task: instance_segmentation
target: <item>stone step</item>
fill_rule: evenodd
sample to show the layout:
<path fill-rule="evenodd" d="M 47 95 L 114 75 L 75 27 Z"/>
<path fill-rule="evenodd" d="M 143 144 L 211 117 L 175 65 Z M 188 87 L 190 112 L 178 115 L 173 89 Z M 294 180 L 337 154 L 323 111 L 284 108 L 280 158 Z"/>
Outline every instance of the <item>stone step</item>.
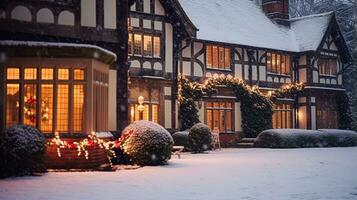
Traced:
<path fill-rule="evenodd" d="M 240 141 L 240 142 L 245 143 L 254 143 L 256 139 L 257 138 L 242 138 Z"/>
<path fill-rule="evenodd" d="M 241 143 L 237 143 L 236 147 L 239 148 L 254 148 L 254 143 L 240 142 Z"/>

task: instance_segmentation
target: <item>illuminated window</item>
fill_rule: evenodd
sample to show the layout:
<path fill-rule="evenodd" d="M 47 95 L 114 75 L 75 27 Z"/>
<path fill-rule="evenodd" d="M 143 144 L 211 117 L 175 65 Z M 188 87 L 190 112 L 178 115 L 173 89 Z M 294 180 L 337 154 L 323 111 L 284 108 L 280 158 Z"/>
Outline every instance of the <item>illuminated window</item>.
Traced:
<path fill-rule="evenodd" d="M 325 75 L 336 76 L 337 74 L 337 59 L 335 58 L 320 58 L 317 63 L 319 70 L 320 74 Z"/>
<path fill-rule="evenodd" d="M 154 37 L 154 57 L 161 57 L 161 47 L 160 42 L 161 44 L 160 40 L 160 37 Z"/>
<path fill-rule="evenodd" d="M 208 127 L 212 130 L 216 130 L 220 132 L 230 132 L 233 130 L 232 125 L 233 111 L 232 102 L 222 101 L 220 102 L 216 101 L 214 102 L 207 102 L 206 105 L 206 123 Z"/>
<path fill-rule="evenodd" d="M 143 52 L 144 54 L 142 55 L 147 56 L 149 57 L 152 56 L 152 37 L 150 36 L 144 35 L 144 45 Z"/>
<path fill-rule="evenodd" d="M 25 68 L 24 72 L 25 80 L 36 80 L 37 78 L 37 69 L 35 68 Z"/>
<path fill-rule="evenodd" d="M 273 116 L 272 120 L 273 124 L 273 128 L 276 129 L 289 128 L 293 128 L 292 120 L 293 114 L 293 106 L 290 104 L 276 104 L 275 106 L 274 104 Z"/>
<path fill-rule="evenodd" d="M 41 71 L 41 76 L 42 80 L 53 80 L 54 72 L 53 74 L 53 69 L 51 68 L 42 68 Z"/>
<path fill-rule="evenodd" d="M 85 80 L 85 73 L 84 69 L 74 69 L 74 80 Z"/>
<path fill-rule="evenodd" d="M 41 87 L 41 114 L 40 118 L 41 122 L 41 132 L 47 133 L 51 133 L 53 130 L 52 131 L 53 119 L 53 85 L 51 84 L 42 84 Z"/>
<path fill-rule="evenodd" d="M 36 90 L 36 85 L 34 84 L 25 84 L 24 87 L 24 103 L 23 101 L 24 109 L 24 124 L 29 125 L 35 127 L 36 125 L 36 109 L 37 105 Z"/>
<path fill-rule="evenodd" d="M 267 71 L 271 73 L 282 74 L 290 74 L 291 72 L 291 62 L 290 57 L 289 55 L 272 53 L 268 52 L 266 58 L 267 67 Z"/>
<path fill-rule="evenodd" d="M 73 128 L 74 132 L 79 132 L 83 131 L 83 127 L 84 111 L 84 85 L 74 85 L 73 92 Z"/>
<path fill-rule="evenodd" d="M 20 79 L 20 69 L 18 68 L 7 68 L 7 79 L 10 80 L 16 80 Z"/>
<path fill-rule="evenodd" d="M 130 34 L 128 36 L 128 54 L 131 55 L 133 54 L 133 47 L 132 49 L 133 41 L 133 36 L 134 35 Z"/>
<path fill-rule="evenodd" d="M 69 80 L 69 69 L 64 68 L 60 68 L 59 70 L 58 68 L 58 80 Z"/>
<path fill-rule="evenodd" d="M 135 34 L 134 37 L 134 55 L 142 55 L 142 37 L 141 35 Z"/>
<path fill-rule="evenodd" d="M 130 104 L 130 121 L 131 123 L 135 121 L 144 120 L 150 120 L 156 123 L 158 123 L 159 119 L 158 112 L 159 114 L 159 106 L 156 104 L 144 104 L 144 109 L 142 113 L 142 118 L 140 118 L 140 113 L 138 109 L 139 104 Z M 151 109 L 151 119 L 150 116 L 150 107 Z"/>
<path fill-rule="evenodd" d="M 212 45 L 207 45 L 206 50 L 206 62 L 207 68 L 222 69 L 231 69 L 230 49 L 228 48 L 221 47 Z"/>
<path fill-rule="evenodd" d="M 59 132 L 68 132 L 69 122 L 69 85 L 63 84 L 59 84 L 57 90 L 57 125 L 56 130 Z"/>
<path fill-rule="evenodd" d="M 128 41 L 128 51 L 129 55 L 141 56 L 150 57 L 160 58 L 161 56 L 161 44 L 160 37 L 147 34 L 129 34 Z"/>
<path fill-rule="evenodd" d="M 15 125 L 17 125 L 19 122 L 19 97 L 20 85 L 18 84 L 7 84 L 6 89 L 6 126 L 9 127 Z"/>
<path fill-rule="evenodd" d="M 6 84 L 6 109 L 6 127 L 18 124 L 26 124 L 37 128 L 44 133 L 52 133 L 56 131 L 67 133 L 71 131 L 75 133 L 81 133 L 84 129 L 84 124 L 85 92 L 86 88 L 84 84 L 80 84 L 82 80 L 85 80 L 85 70 L 76 68 L 48 68 L 44 67 L 32 68 L 18 68 L 11 67 L 6 69 L 8 81 Z M 108 75 L 99 74 L 99 76 L 95 74 L 96 81 L 101 81 L 100 85 L 105 86 L 108 82 Z M 97 95 L 97 96 L 104 100 L 99 104 L 104 110 L 107 100 L 108 92 L 106 91 Z M 55 69 L 58 73 L 58 84 L 54 79 Z M 104 124 L 108 121 L 104 116 L 107 116 L 107 113 L 100 117 L 103 118 Z M 38 75 L 42 81 L 37 82 L 30 80 L 36 80 Z M 22 81 L 20 73 L 22 69 L 24 74 Z M 70 74 L 73 74 L 73 80 L 70 81 Z M 72 118 L 72 123 L 68 122 Z M 108 129 L 100 129 L 104 131 Z"/>

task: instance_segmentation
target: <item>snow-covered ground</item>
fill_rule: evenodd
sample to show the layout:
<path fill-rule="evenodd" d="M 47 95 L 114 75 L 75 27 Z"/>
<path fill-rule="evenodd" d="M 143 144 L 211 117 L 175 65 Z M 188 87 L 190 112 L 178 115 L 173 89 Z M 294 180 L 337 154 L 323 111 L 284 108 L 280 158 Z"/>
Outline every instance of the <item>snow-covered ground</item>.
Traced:
<path fill-rule="evenodd" d="M 93 199 L 104 200 L 114 199 L 119 200 L 139 200 L 144 199 L 163 200 L 207 200 L 246 199 L 287 200 L 291 199 L 306 200 L 332 200 L 357 199 L 357 148 L 326 148 L 324 149 L 298 149 L 282 150 L 260 149 L 226 149 L 219 152 L 198 155 L 184 154 L 182 159 L 173 158 L 168 166 L 158 167 L 146 167 L 135 170 L 124 170 L 115 172 L 55 173 L 49 173 L 41 177 L 23 177 L 0 180 L 0 200 L 64 200 L 73 199 L 78 200 L 82 199 L 89 200 Z"/>

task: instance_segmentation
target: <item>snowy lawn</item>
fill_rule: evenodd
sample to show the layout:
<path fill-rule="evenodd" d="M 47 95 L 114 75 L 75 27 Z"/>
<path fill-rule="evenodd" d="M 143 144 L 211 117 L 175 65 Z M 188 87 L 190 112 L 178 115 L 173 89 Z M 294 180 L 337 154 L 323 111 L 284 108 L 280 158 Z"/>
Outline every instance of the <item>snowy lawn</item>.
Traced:
<path fill-rule="evenodd" d="M 181 160 L 174 158 L 170 161 L 170 165 L 161 167 L 146 167 L 135 170 L 125 170 L 114 172 L 88 172 L 80 173 L 76 172 L 56 173 L 52 172 L 40 177 L 23 177 L 0 180 L 0 200 L 64 200 L 73 199 L 78 200 L 82 199 L 89 200 L 93 199 L 104 200 L 114 199 L 119 200 L 163 199 L 168 200 L 195 200 L 258 199 L 285 200 L 294 199 L 305 200 L 330 199 L 334 200 L 357 199 L 357 148 L 325 148 L 323 149 L 291 149 L 287 150 L 275 149 L 225 149 L 219 152 L 198 155 L 184 154 Z"/>

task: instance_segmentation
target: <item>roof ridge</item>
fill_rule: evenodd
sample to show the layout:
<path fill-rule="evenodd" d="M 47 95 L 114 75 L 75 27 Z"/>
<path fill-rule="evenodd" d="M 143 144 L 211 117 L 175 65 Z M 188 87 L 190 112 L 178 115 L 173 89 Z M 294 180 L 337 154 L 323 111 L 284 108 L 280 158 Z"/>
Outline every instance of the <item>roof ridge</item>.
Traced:
<path fill-rule="evenodd" d="M 334 11 L 328 11 L 330 12 L 326 12 L 317 14 L 308 15 L 299 17 L 293 18 L 290 19 L 291 22 L 294 21 L 302 20 L 311 18 L 320 17 L 328 16 L 334 14 Z"/>

